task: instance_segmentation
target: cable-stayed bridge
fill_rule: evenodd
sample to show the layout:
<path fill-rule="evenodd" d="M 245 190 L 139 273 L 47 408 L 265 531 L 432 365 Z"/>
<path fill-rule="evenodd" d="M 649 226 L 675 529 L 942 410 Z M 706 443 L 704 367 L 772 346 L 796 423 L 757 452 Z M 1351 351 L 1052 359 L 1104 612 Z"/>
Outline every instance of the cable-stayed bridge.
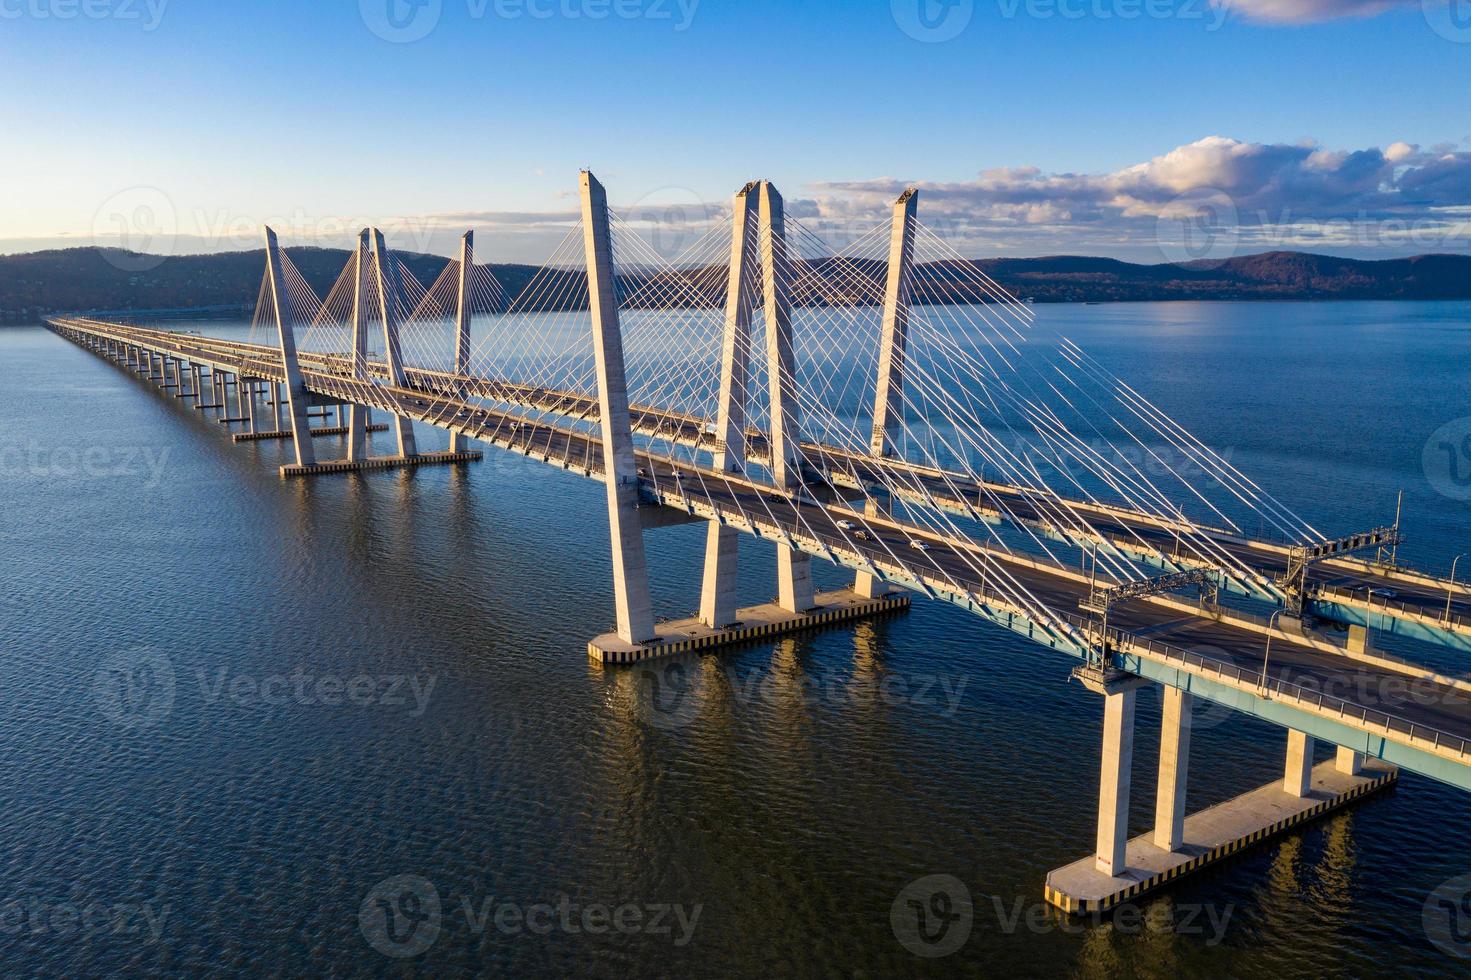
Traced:
<path fill-rule="evenodd" d="M 1462 651 L 1471 645 L 1471 588 L 1401 564 L 1398 522 L 1347 533 L 1320 532 L 1073 342 L 1043 353 L 1027 341 L 1033 313 L 922 224 L 915 190 L 899 198 L 890 219 L 837 250 L 789 215 L 771 183 L 754 181 L 733 198 L 729 217 L 672 260 L 655 253 L 635 223 L 609 210 L 601 184 L 583 174 L 581 219 L 523 290 L 510 297 L 487 265 L 476 264 L 471 234 L 434 283 L 420 284 L 375 231 L 364 231 L 338 279 L 319 297 L 267 229 L 265 272 L 248 341 L 76 317 L 52 319 L 53 331 L 126 365 L 240 430 L 235 439 L 291 439 L 290 477 L 476 460 L 475 441 L 599 479 L 607 487 L 616 629 L 589 647 L 606 664 L 648 660 L 897 608 L 913 594 L 952 603 L 1079 661 L 1072 675 L 1105 698 L 1097 853 L 1049 878 L 1048 897 L 1066 910 L 1102 908 L 1391 782 L 1399 766 L 1471 789 L 1471 683 L 1374 650 L 1376 631 Z M 1190 718 L 1196 696 L 1275 722 L 1290 731 L 1284 782 L 1186 817 Z M 700 611 L 686 623 L 654 623 L 642 535 L 645 531 L 692 520 L 708 526 Z M 1130 842 L 1127 827 L 1134 702 L 1144 685 L 1162 684 L 1166 706 L 1155 830 Z M 778 601 L 766 607 L 735 608 L 735 567 L 742 534 L 774 542 Z M 813 557 L 853 569 L 853 590 L 815 594 Z M 449 452 L 418 452 L 415 424 L 451 432 Z M 369 432 L 387 427 L 397 452 L 373 457 Z M 1314 740 L 1338 746 L 1335 759 L 1314 767 Z M 320 439 L 343 445 L 342 459 L 319 458 Z"/>

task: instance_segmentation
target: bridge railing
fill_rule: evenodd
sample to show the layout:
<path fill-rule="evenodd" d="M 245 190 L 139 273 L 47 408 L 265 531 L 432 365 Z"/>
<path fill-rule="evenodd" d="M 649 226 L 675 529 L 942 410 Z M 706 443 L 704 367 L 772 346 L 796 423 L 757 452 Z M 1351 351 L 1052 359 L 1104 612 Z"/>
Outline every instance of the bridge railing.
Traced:
<path fill-rule="evenodd" d="M 1371 590 L 1365 599 L 1368 611 L 1373 612 L 1377 606 L 1394 618 L 1420 621 L 1454 630 L 1461 630 L 1471 628 L 1471 621 L 1460 615 L 1445 616 L 1442 609 L 1432 613 L 1424 607 L 1411 607 L 1402 602 L 1383 597 L 1376 597 Z M 1311 597 L 1356 601 L 1360 599 L 1362 590 L 1350 590 L 1326 584 L 1317 584 L 1312 587 Z"/>
<path fill-rule="evenodd" d="M 1410 742 L 1426 742 L 1436 749 L 1454 752 L 1464 760 L 1471 760 L 1471 742 L 1459 736 L 1390 713 L 1326 694 L 1319 689 L 1264 675 L 1261 670 L 1248 670 L 1233 662 L 1208 656 L 1145 637 L 1110 628 L 1108 632 L 1108 641 L 1116 651 L 1141 653 L 1157 661 L 1177 663 L 1200 672 L 1212 673 L 1232 681 L 1239 686 L 1254 685 L 1264 698 L 1272 695 L 1337 714 L 1341 718 L 1358 721 L 1363 727 L 1405 736 Z M 1096 630 L 1096 626 L 1082 617 L 1067 613 L 1062 616 L 1079 628 Z"/>

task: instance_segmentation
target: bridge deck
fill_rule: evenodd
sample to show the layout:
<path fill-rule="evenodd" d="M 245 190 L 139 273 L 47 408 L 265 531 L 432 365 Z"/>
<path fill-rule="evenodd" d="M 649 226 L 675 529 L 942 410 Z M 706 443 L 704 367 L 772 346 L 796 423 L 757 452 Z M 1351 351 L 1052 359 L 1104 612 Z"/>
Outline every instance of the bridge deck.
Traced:
<path fill-rule="evenodd" d="M 1339 615 L 1374 626 L 1373 620 L 1402 620 L 1421 628 L 1423 638 L 1438 639 L 1437 633 L 1466 638 L 1463 648 L 1471 648 L 1471 582 L 1454 583 L 1415 571 L 1347 557 L 1328 561 L 1309 569 L 1309 586 L 1331 619 Z M 813 477 L 848 490 L 892 480 L 893 471 L 902 471 L 914 490 L 904 495 L 917 502 L 933 501 L 953 513 L 1015 523 L 1078 540 L 1077 529 L 1059 530 L 1055 516 L 1044 512 L 1024 490 L 993 482 L 977 483 L 965 475 L 940 471 L 896 459 L 877 460 L 842 448 L 804 442 L 804 452 L 831 465 L 825 473 Z M 66 321 L 108 338 L 152 342 L 174 354 L 267 380 L 283 381 L 277 349 L 268 346 L 197 335 L 78 319 Z M 564 416 L 588 424 L 599 421 L 597 399 L 577 393 L 490 379 L 461 377 L 447 371 L 407 368 L 408 386 L 417 391 L 482 398 Z M 1198 563 L 1179 548 L 1179 526 L 1146 514 L 1097 502 L 1070 500 L 1068 505 L 1089 516 L 1090 524 L 1108 541 L 1139 558 L 1164 555 L 1183 568 Z M 1248 538 L 1218 529 L 1190 526 L 1192 532 L 1204 531 L 1220 550 L 1259 578 L 1241 584 L 1242 590 L 1270 600 L 1281 596 L 1271 582 L 1287 569 L 1287 545 Z M 713 447 L 706 420 L 645 406 L 632 407 L 634 432 L 699 448 Z M 325 375 L 352 378 L 354 364 L 344 356 L 302 351 L 301 363 Z M 765 434 L 753 429 L 748 432 L 747 457 L 759 465 L 770 459 Z M 389 377 L 385 362 L 369 360 L 365 366 L 365 375 L 379 381 Z"/>
<path fill-rule="evenodd" d="M 1454 762 L 1457 784 L 1471 786 L 1471 694 L 1454 684 L 1377 667 L 1287 636 L 1272 641 L 1267 698 L 1260 691 L 1266 648 L 1262 634 L 1229 622 L 1217 622 L 1182 607 L 1180 598 L 1164 596 L 1137 600 L 1115 609 L 1109 617 L 1118 651 L 1156 669 L 1178 672 L 1178 687 L 1192 677 L 1240 694 L 1239 709 L 1262 712 L 1261 701 L 1276 702 L 1413 750 L 1419 758 Z M 1080 573 L 968 541 L 956 541 L 892 517 L 873 517 L 843 505 L 801 500 L 752 480 L 640 452 L 641 495 L 650 506 L 670 507 L 790 544 L 816 556 L 864 570 L 966 608 L 1054 648 L 1079 656 L 1078 629 L 1036 621 L 988 587 L 988 578 L 1003 574 L 1022 584 L 1041 603 L 1054 609 L 1075 609 L 1089 587 Z M 321 397 L 362 404 L 460 433 L 599 480 L 603 479 L 602 445 L 593 428 L 529 418 L 432 385 L 402 388 L 353 380 L 327 357 L 303 354 L 302 369 L 307 389 Z M 247 377 L 284 381 L 273 349 L 183 334 L 60 320 L 52 328 L 81 337 L 119 340 Z M 867 530 L 861 538 L 837 522 L 847 520 Z M 932 545 L 927 552 L 914 548 L 915 540 Z"/>

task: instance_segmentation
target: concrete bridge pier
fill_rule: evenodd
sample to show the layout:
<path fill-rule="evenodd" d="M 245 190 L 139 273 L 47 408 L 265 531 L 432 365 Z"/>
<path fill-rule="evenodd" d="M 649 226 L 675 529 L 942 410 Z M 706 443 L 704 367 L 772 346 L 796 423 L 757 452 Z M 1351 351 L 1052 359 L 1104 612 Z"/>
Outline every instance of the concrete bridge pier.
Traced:
<path fill-rule="evenodd" d="M 1310 792 L 1316 742 L 1314 737 L 1300 731 L 1289 729 L 1288 734 L 1283 790 L 1294 797 L 1303 798 Z"/>
<path fill-rule="evenodd" d="M 466 231 L 462 237 L 458 281 L 456 328 L 454 352 L 454 371 L 457 378 L 463 378 L 468 372 L 468 365 L 471 348 L 472 292 L 472 277 L 474 260 L 473 231 Z M 453 453 L 465 452 L 471 448 L 469 438 L 459 431 L 451 431 L 449 450 Z"/>
<path fill-rule="evenodd" d="M 790 282 L 791 266 L 786 247 L 783 198 L 770 181 L 760 181 L 760 222 L 766 334 L 771 468 L 773 483 L 796 494 L 801 488 L 801 436 L 792 341 Z M 806 612 L 815 606 L 810 556 L 791 545 L 777 545 L 778 602 L 783 610 L 794 613 Z"/>
<path fill-rule="evenodd" d="M 918 191 L 910 187 L 896 202 L 893 208 L 890 247 L 881 330 L 877 382 L 870 449 L 880 458 L 891 457 L 894 451 L 895 435 L 903 430 L 903 388 L 909 314 L 908 286 L 913 258 L 914 222 L 917 210 Z M 855 577 L 855 590 L 859 595 L 872 598 L 888 594 L 895 589 L 870 572 L 860 570 Z M 889 508 L 881 505 L 875 494 L 865 504 L 865 515 L 876 517 Z"/>
<path fill-rule="evenodd" d="M 1184 824 L 1186 812 L 1191 732 L 1195 696 L 1179 688 L 1163 687 L 1162 719 L 1154 836 L 1154 845 L 1167 852 L 1179 851 L 1184 843 Z"/>
<path fill-rule="evenodd" d="M 376 428 L 367 423 L 366 412 L 353 405 L 353 421 L 348 424 L 348 458 L 318 461 L 311 447 L 313 437 L 342 433 L 342 399 L 324 401 L 314 413 L 302 376 L 295 344 L 290 298 L 283 298 L 277 312 L 286 316 L 278 321 L 286 396 L 291 423 L 289 431 L 296 453 L 296 463 L 280 467 L 282 477 L 291 477 L 475 461 L 483 455 L 477 451 L 418 453 L 411 417 L 393 413 L 391 427 L 395 433 L 398 452 L 394 456 L 372 457 L 367 454 L 367 432 Z M 389 387 L 399 392 L 408 388 L 399 332 L 398 305 L 402 290 L 398 267 L 386 245 L 381 231 L 366 228 L 359 234 L 353 316 L 354 380 L 366 386 L 373 384 L 366 376 L 366 298 L 364 285 L 370 272 L 374 276 L 383 319 Z M 272 277 L 274 296 L 284 297 L 284 286 L 280 286 L 279 248 L 273 232 L 267 228 L 269 272 Z M 338 426 L 310 427 L 312 417 L 327 421 L 335 411 Z M 266 437 L 280 437 L 281 432 L 266 433 Z M 371 271 L 366 260 L 371 254 Z"/>
<path fill-rule="evenodd" d="M 177 389 L 174 394 L 175 398 L 184 399 L 194 396 L 197 390 L 192 387 L 195 379 L 196 365 L 189 361 L 185 360 L 180 370 L 176 373 L 177 383 Z"/>
<path fill-rule="evenodd" d="M 751 194 L 756 185 L 750 182 L 733 198 L 732 241 L 728 273 L 715 439 L 719 440 L 711 465 L 725 473 L 744 472 L 746 461 L 746 392 L 749 380 L 750 333 L 751 310 L 750 290 L 754 283 L 755 264 L 747 246 L 755 230 Z M 724 629 L 738 622 L 736 602 L 740 531 L 717 522 L 710 522 L 707 532 L 699 621 L 711 629 Z"/>
<path fill-rule="evenodd" d="M 1082 677 L 1085 687 L 1104 698 L 1104 709 L 1094 865 L 1099 873 L 1111 878 L 1121 875 L 1127 866 L 1128 819 L 1132 773 L 1135 713 L 1138 689 L 1149 683 L 1142 678 L 1118 670 L 1096 677 Z"/>
<path fill-rule="evenodd" d="M 634 646 L 656 642 L 639 505 L 639 486 L 628 399 L 623 348 L 611 248 L 611 237 L 605 189 L 591 172 L 583 171 L 580 180 L 581 202 L 589 309 L 594 345 L 612 561 L 617 640 Z"/>
<path fill-rule="evenodd" d="M 377 286 L 384 332 L 385 350 L 389 384 L 396 388 L 407 387 L 402 355 L 398 317 L 398 302 L 402 292 L 399 270 L 391 254 L 387 250 L 382 231 L 374 228 L 372 243 L 373 268 Z M 416 445 L 411 419 L 401 415 L 393 415 L 390 425 L 395 434 L 399 457 L 409 457 L 416 453 Z"/>
<path fill-rule="evenodd" d="M 616 463 L 608 482 L 618 620 L 616 632 L 594 638 L 588 646 L 590 658 L 602 664 L 622 664 L 758 641 L 797 631 L 838 624 L 908 608 L 907 594 L 871 599 L 847 590 L 814 595 L 808 554 L 778 542 L 778 601 L 736 609 L 739 530 L 714 520 L 708 524 L 699 616 L 656 625 L 642 619 L 649 601 L 635 476 L 616 476 L 634 473 L 621 345 L 607 244 L 606 206 L 602 188 L 590 174 L 583 175 L 584 222 L 598 364 L 600 407 L 604 425 L 604 455 Z M 743 473 L 746 465 L 746 391 L 749 381 L 751 303 L 757 259 L 751 247 L 760 234 L 768 244 L 762 251 L 768 325 L 768 362 L 772 369 L 773 474 L 778 484 L 795 487 L 799 474 L 798 433 L 791 349 L 791 329 L 780 197 L 768 183 L 751 182 L 734 196 L 732 245 L 728 274 L 713 466 L 728 473 Z M 648 639 L 635 639 L 643 629 Z"/>
<path fill-rule="evenodd" d="M 1315 739 L 1303 731 L 1289 730 L 1283 778 L 1187 816 L 1186 795 L 1194 694 L 1174 687 L 1164 687 L 1155 821 L 1151 832 L 1130 839 L 1127 834 L 1135 701 L 1143 679 L 1114 669 L 1102 675 L 1076 674 L 1088 689 L 1105 697 L 1095 851 L 1092 855 L 1049 873 L 1043 891 L 1048 902 L 1067 912 L 1101 912 L 1374 793 L 1395 783 L 1397 768 L 1347 748 L 1339 748 L 1336 760 L 1313 766 Z"/>

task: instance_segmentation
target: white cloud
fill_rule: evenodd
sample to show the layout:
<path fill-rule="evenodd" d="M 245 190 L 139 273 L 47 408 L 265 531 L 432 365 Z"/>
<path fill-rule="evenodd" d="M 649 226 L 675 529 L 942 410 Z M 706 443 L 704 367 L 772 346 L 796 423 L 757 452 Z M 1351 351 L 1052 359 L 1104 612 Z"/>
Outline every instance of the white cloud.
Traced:
<path fill-rule="evenodd" d="M 1261 144 L 1213 135 L 1108 174 L 1046 173 L 1034 167 L 1008 167 L 985 171 L 966 182 L 921 184 L 921 219 L 980 252 L 994 249 L 1012 254 L 1083 250 L 1096 245 L 1111 254 L 1157 246 L 1161 222 L 1184 220 L 1205 206 L 1228 201 L 1244 247 L 1333 247 L 1342 252 L 1468 251 L 1464 210 L 1471 206 L 1471 153 L 1443 146 L 1427 151 L 1406 142 L 1355 150 L 1322 147 L 1313 142 Z M 886 178 L 818 185 L 816 199 L 822 218 L 832 223 L 856 222 L 878 213 L 904 189 L 903 181 Z"/>

